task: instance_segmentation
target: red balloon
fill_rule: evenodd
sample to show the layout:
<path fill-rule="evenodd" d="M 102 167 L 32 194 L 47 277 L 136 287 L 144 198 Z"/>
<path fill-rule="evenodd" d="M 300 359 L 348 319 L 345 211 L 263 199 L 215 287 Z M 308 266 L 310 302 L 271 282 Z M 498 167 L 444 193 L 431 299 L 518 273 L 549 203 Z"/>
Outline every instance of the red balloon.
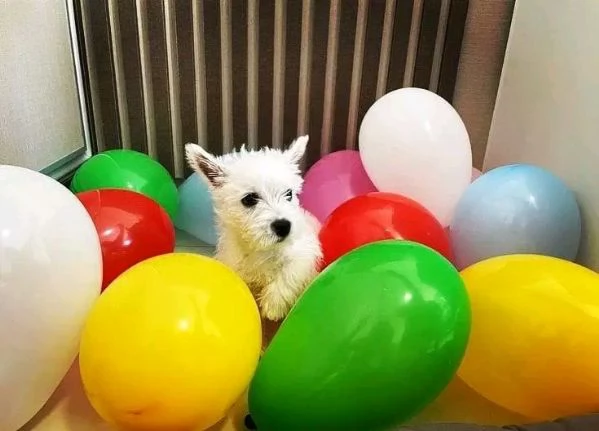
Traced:
<path fill-rule="evenodd" d="M 452 261 L 451 249 L 447 232 L 433 214 L 420 204 L 412 199 L 400 195 L 384 192 L 373 192 L 350 199 L 335 209 L 322 226 L 319 235 L 323 252 L 323 258 L 322 269 L 341 256 L 356 248 L 365 244 L 387 239 L 403 239 L 423 244 L 432 248 Z"/>
<path fill-rule="evenodd" d="M 99 235 L 103 260 L 103 276 L 102 291 L 106 288 L 113 280 L 130 267 L 146 259 L 159 255 L 173 252 L 175 245 L 175 233 L 173 225 L 167 213 L 153 200 L 139 193 L 128 190 L 112 189 L 100 189 L 78 193 L 77 196 L 89 213 Z"/>

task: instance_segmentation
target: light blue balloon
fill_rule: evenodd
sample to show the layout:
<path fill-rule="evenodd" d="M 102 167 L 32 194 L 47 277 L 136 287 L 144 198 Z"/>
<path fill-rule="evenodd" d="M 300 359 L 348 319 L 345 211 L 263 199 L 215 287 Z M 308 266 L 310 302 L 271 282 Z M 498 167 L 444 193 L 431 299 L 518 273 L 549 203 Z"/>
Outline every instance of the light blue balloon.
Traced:
<path fill-rule="evenodd" d="M 547 170 L 537 166 L 526 164 L 514 164 L 493 169 L 476 179 L 467 189 L 458 203 L 450 228 L 450 237 L 457 266 L 461 269 L 479 261 L 496 256 L 511 254 L 538 254 L 552 256 L 568 260 L 575 260 L 578 252 L 581 235 L 581 217 L 579 208 L 574 194 L 562 180 Z"/>
<path fill-rule="evenodd" d="M 215 217 L 213 203 L 210 191 L 205 181 L 200 177 L 198 173 L 194 173 L 179 186 L 179 209 L 176 217 L 174 223 L 177 228 L 182 230 L 210 245 L 215 245 L 217 241 L 217 232 L 215 222 Z"/>

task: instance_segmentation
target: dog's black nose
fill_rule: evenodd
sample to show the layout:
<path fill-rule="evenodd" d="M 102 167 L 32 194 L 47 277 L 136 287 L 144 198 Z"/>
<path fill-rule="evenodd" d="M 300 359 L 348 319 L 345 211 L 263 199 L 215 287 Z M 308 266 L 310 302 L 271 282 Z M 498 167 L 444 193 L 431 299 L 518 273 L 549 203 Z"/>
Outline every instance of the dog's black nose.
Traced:
<path fill-rule="evenodd" d="M 289 220 L 285 219 L 277 219 L 271 223 L 271 227 L 273 231 L 278 237 L 282 239 L 287 237 L 289 235 L 291 228 L 291 223 Z"/>

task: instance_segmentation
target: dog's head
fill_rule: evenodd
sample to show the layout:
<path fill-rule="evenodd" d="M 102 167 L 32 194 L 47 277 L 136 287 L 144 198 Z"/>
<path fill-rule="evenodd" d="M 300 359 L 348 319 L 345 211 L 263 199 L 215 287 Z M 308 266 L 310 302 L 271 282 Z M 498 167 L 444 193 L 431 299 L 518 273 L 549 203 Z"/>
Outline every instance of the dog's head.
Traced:
<path fill-rule="evenodd" d="M 243 145 L 240 150 L 218 157 L 214 156 L 195 144 L 186 144 L 186 155 L 189 165 L 206 180 L 211 190 L 216 212 L 222 229 L 233 231 L 248 246 L 254 249 L 265 249 L 284 241 L 294 232 L 294 224 L 300 223 L 304 216 L 297 197 L 303 183 L 299 167 L 299 163 L 305 152 L 309 136 L 301 136 L 292 142 L 288 149 L 282 150 L 266 148 L 256 151 L 249 151 Z"/>

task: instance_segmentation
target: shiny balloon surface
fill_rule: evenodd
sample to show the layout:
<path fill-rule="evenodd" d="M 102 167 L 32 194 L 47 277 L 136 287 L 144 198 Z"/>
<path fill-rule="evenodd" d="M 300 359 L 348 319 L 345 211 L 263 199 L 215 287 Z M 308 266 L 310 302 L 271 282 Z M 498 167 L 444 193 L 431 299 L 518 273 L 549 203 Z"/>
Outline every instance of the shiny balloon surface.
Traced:
<path fill-rule="evenodd" d="M 470 327 L 470 314 L 468 300 L 461 278 L 451 263 L 430 248 L 408 241 L 386 240 L 363 246 L 345 255 L 324 270 L 314 281 L 288 315 L 261 359 L 249 391 L 250 411 L 259 431 L 285 431 L 385 430 L 415 415 L 433 400 L 451 380 L 459 364 L 465 349 Z"/>
<path fill-rule="evenodd" d="M 458 373 L 461 379 L 488 400 L 527 417 L 539 420 L 546 420 L 564 416 L 599 412 L 599 305 L 599 275 L 593 271 L 571 262 L 553 257 L 534 255 L 507 255 L 484 260 L 462 271 L 472 306 L 472 330 L 466 354 Z"/>
<path fill-rule="evenodd" d="M 167 213 L 153 200 L 141 194 L 127 190 L 109 189 L 100 189 L 81 193 L 77 195 L 90 215 L 98 233 L 102 250 L 103 266 L 103 278 L 102 289 L 106 288 L 117 276 L 135 264 L 154 256 L 173 252 L 175 245 L 175 232 Z"/>

